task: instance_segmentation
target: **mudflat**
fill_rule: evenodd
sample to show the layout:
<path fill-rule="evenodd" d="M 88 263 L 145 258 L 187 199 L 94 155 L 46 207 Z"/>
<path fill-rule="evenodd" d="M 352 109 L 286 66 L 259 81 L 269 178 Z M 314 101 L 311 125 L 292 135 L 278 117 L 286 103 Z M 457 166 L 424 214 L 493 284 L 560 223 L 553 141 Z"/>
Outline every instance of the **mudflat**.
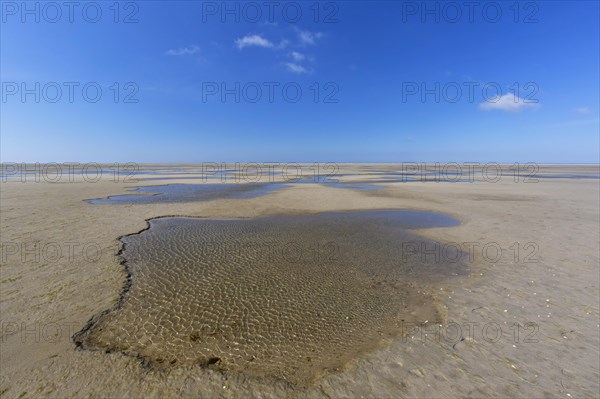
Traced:
<path fill-rule="evenodd" d="M 341 165 L 336 184 L 295 182 L 276 175 L 273 180 L 285 186 L 256 195 L 230 198 L 206 195 L 200 200 L 93 205 L 85 200 L 131 194 L 132 188 L 156 184 L 159 180 L 115 181 L 112 177 L 93 182 L 78 177 L 57 183 L 6 179 L 1 189 L 2 264 L 0 269 L 1 339 L 1 397 L 55 396 L 150 397 L 208 396 L 319 397 L 455 397 L 460 396 L 597 397 L 599 373 L 599 300 L 600 190 L 597 166 L 543 165 L 535 182 L 504 175 L 496 181 L 457 179 L 398 179 L 398 165 Z M 304 243 L 323 249 L 331 241 L 343 249 L 333 264 L 322 257 L 303 260 L 300 274 L 297 263 L 271 258 L 257 262 L 265 253 L 234 245 L 234 251 L 222 243 L 246 242 L 248 235 L 261 242 Z M 338 216 L 382 211 L 415 210 L 451 216 L 461 225 L 437 226 L 388 226 L 382 220 L 342 218 Z M 158 184 L 203 184 L 194 165 L 179 165 L 168 179 Z M 259 322 L 260 307 L 275 299 L 280 305 L 289 297 L 287 306 L 275 307 L 265 322 Z M 214 235 L 221 246 L 181 245 Z M 392 256 L 379 247 L 391 237 L 401 250 Z M 217 273 L 215 251 L 235 267 Z M 208 288 L 223 302 L 213 303 L 210 296 L 199 296 L 194 287 Z M 205 330 L 225 317 L 224 330 Z M 169 318 L 189 327 L 169 330 Z M 149 167 L 145 178 L 165 178 Z M 192 265 L 197 258 L 207 260 L 202 271 Z M 139 293 L 147 298 L 136 302 L 126 296 Z M 122 327 L 142 335 L 119 335 Z M 465 254 L 458 263 L 452 261 L 459 250 Z M 181 235 L 185 241 L 167 240 L 170 235 Z M 323 309 L 322 326 L 314 309 Z M 146 328 L 152 323 L 167 335 Z M 233 329 L 234 322 L 246 323 L 242 329 Z M 360 189 L 371 182 L 377 189 Z M 201 307 L 215 312 L 197 314 Z M 104 334 L 95 329 L 105 322 Z M 168 313 L 160 313 L 166 300 Z"/>

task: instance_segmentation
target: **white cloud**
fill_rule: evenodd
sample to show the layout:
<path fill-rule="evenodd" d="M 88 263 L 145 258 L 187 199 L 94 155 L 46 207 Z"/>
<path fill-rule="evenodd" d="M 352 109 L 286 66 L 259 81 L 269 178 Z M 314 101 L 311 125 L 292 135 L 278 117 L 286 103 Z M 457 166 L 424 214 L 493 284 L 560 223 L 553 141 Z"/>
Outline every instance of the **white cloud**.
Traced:
<path fill-rule="evenodd" d="M 271 48 L 275 47 L 273 43 L 259 35 L 247 35 L 246 37 L 240 38 L 235 41 L 236 46 L 240 49 L 242 49 L 245 47 L 249 47 L 253 46 L 267 48 Z"/>
<path fill-rule="evenodd" d="M 539 104 L 535 103 L 530 100 L 526 100 L 519 97 L 511 93 L 500 96 L 497 96 L 479 104 L 479 108 L 485 110 L 500 110 L 510 112 L 518 112 L 522 110 L 527 108 L 534 109 L 539 108 Z"/>
<path fill-rule="evenodd" d="M 288 62 L 288 63 L 283 64 L 287 67 L 288 71 L 299 74 L 304 74 L 309 72 L 307 69 L 300 65 L 299 64 L 291 63 Z"/>
<path fill-rule="evenodd" d="M 294 51 L 293 50 L 290 54 L 290 55 L 294 60 L 295 61 L 302 61 L 306 58 L 304 54 Z"/>
<path fill-rule="evenodd" d="M 577 108 L 576 111 L 577 112 L 581 114 L 588 115 L 592 113 L 591 109 L 587 107 L 580 107 L 582 108 Z"/>
<path fill-rule="evenodd" d="M 301 44 L 306 45 L 313 45 L 315 44 L 317 39 L 319 39 L 324 35 L 320 32 L 316 32 L 304 31 L 297 28 L 296 27 L 296 31 L 298 35 L 298 38 Z"/>
<path fill-rule="evenodd" d="M 192 46 L 175 49 L 171 49 L 165 52 L 165 55 L 173 56 L 177 56 L 192 55 L 199 52 L 201 48 L 195 45 L 192 45 Z"/>

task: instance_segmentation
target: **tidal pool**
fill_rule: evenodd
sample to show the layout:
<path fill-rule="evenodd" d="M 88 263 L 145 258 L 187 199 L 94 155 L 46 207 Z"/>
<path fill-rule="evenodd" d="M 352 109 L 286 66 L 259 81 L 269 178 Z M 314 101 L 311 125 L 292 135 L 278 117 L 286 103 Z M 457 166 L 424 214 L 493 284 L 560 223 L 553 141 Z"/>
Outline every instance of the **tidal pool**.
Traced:
<path fill-rule="evenodd" d="M 150 220 L 148 228 L 142 232 L 121 238 L 124 245 L 121 256 L 130 276 L 117 306 L 95 317 L 73 339 L 82 348 L 121 352 L 142 359 L 148 366 L 159 369 L 196 366 L 216 368 L 225 372 L 239 372 L 249 376 L 282 378 L 294 384 L 308 384 L 329 371 L 341 369 L 349 361 L 379 346 L 384 338 L 399 336 L 407 325 L 443 322 L 433 297 L 423 294 L 422 287 L 467 275 L 470 268 L 453 254 L 437 260 L 435 256 L 423 257 L 413 252 L 423 244 L 429 251 L 439 244 L 415 234 L 411 229 L 417 228 L 454 226 L 460 223 L 451 217 L 429 212 L 382 210 L 378 211 L 338 212 L 296 216 L 272 216 L 247 219 L 160 218 Z M 413 250 L 410 254 L 403 253 L 408 246 Z"/>
<path fill-rule="evenodd" d="M 144 186 L 138 187 L 131 191 L 142 193 L 145 195 L 130 194 L 110 196 L 105 198 L 87 200 L 90 204 L 143 204 L 183 202 L 204 201 L 222 199 L 231 199 L 254 198 L 266 195 L 274 191 L 284 188 L 286 185 L 275 183 L 262 183 L 260 184 L 172 184 L 152 186 Z"/>

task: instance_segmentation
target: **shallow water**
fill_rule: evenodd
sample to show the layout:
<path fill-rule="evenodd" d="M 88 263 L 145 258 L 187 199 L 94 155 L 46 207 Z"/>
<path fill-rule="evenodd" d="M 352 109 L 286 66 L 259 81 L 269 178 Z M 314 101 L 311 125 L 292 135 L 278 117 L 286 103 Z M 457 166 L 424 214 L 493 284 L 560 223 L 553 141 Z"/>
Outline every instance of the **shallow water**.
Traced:
<path fill-rule="evenodd" d="M 330 187 L 344 189 L 350 189 L 363 191 L 367 191 L 376 190 L 384 188 L 384 186 L 371 184 L 370 185 L 371 181 L 357 182 L 353 182 L 341 181 L 326 179 L 316 179 L 311 177 L 307 178 L 296 179 L 289 182 L 291 183 L 306 184 L 321 184 Z"/>
<path fill-rule="evenodd" d="M 586 174 L 537 174 L 527 178 L 532 179 L 538 178 L 559 179 L 564 179 L 562 178 L 569 179 L 600 179 L 600 175 Z"/>
<path fill-rule="evenodd" d="M 157 186 L 142 186 L 131 191 L 142 193 L 146 193 L 146 195 L 139 195 L 131 194 L 110 196 L 106 198 L 88 200 L 89 203 L 96 204 L 143 204 L 183 202 L 204 201 L 220 199 L 231 199 L 254 198 L 266 195 L 274 191 L 284 188 L 283 184 L 272 183 L 268 184 L 172 184 Z"/>
<path fill-rule="evenodd" d="M 426 245 L 430 250 L 436 243 L 414 234 L 408 229 L 457 225 L 458 221 L 448 216 L 427 212 L 405 211 L 362 211 L 358 212 L 336 212 L 304 216 L 275 216 L 246 219 L 163 218 L 151 220 L 149 230 L 122 238 L 124 246 L 123 256 L 131 276 L 131 284 L 124 292 L 118 307 L 100 316 L 75 337 L 75 341 L 85 348 L 124 352 L 132 356 L 142 357 L 151 367 L 162 368 L 198 365 L 253 376 L 281 378 L 295 384 L 308 384 L 328 371 L 342 368 L 348 361 L 378 346 L 384 337 L 397 336 L 408 323 L 442 322 L 433 298 L 422 293 L 420 286 L 468 274 L 469 268 L 465 263 L 410 256 L 405 248 Z"/>

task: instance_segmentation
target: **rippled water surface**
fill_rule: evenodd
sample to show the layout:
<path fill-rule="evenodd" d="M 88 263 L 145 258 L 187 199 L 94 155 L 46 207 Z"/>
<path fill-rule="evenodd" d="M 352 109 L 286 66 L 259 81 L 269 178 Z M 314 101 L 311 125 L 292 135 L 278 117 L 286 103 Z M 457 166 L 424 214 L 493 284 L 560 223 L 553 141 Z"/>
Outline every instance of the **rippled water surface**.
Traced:
<path fill-rule="evenodd" d="M 436 261 L 434 255 L 424 259 L 417 255 L 408 256 L 404 249 L 427 245 L 430 250 L 436 243 L 417 236 L 410 228 L 455 226 L 458 222 L 450 217 L 428 212 L 404 211 L 363 211 L 358 212 L 336 212 L 305 216 L 275 216 L 245 219 L 164 218 L 151 220 L 149 228 L 143 232 L 122 238 L 125 245 L 123 253 L 131 278 L 118 306 L 94 319 L 90 325 L 76 336 L 76 342 L 83 347 L 122 352 L 141 357 L 152 367 L 163 368 L 196 365 L 249 375 L 282 378 L 296 384 L 307 384 L 328 371 L 339 369 L 352 359 L 378 346 L 384 337 L 398 336 L 406 323 L 441 322 L 436 305 L 431 297 L 423 294 L 419 287 L 468 274 L 467 264 L 459 262 Z"/>

